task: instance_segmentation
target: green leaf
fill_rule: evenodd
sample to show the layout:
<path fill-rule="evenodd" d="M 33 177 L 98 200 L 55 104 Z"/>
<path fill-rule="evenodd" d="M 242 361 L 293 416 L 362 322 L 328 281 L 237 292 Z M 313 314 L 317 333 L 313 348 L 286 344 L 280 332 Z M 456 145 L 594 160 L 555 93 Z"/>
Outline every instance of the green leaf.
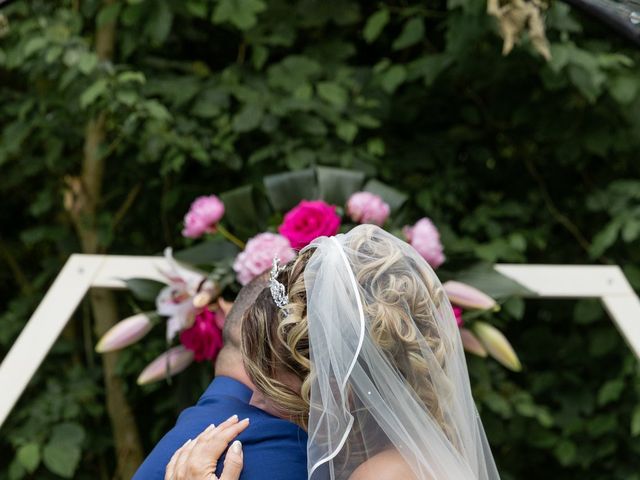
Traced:
<path fill-rule="evenodd" d="M 37 51 L 43 49 L 48 43 L 46 37 L 40 37 L 36 36 L 31 38 L 25 43 L 23 52 L 25 57 L 29 57 L 30 56 Z"/>
<path fill-rule="evenodd" d="M 259 126 L 263 118 L 264 112 L 263 108 L 257 104 L 249 103 L 242 108 L 239 113 L 234 116 L 233 125 L 234 130 L 239 133 L 246 132 L 253 130 Z"/>
<path fill-rule="evenodd" d="M 554 453 L 559 462 L 564 466 L 570 465 L 574 460 L 576 456 L 577 449 L 574 443 L 568 440 L 564 439 L 558 443 L 554 449 Z"/>
<path fill-rule="evenodd" d="M 381 8 L 369 17 L 365 25 L 363 32 L 363 37 L 367 43 L 371 43 L 377 39 L 389 21 L 390 17 L 389 11 L 385 8 Z"/>
<path fill-rule="evenodd" d="M 411 18 L 405 25 L 402 31 L 393 43 L 391 47 L 395 50 L 400 50 L 413 45 L 420 41 L 424 37 L 425 29 L 422 18 Z"/>
<path fill-rule="evenodd" d="M 615 379 L 607 382 L 600 388 L 597 399 L 598 405 L 603 406 L 616 400 L 618 400 L 625 386 L 624 382 L 620 379 Z"/>
<path fill-rule="evenodd" d="M 591 299 L 581 299 L 576 302 L 573 313 L 574 321 L 578 324 L 590 324 L 602 318 L 604 313 L 601 302 L 599 300 Z"/>
<path fill-rule="evenodd" d="M 386 92 L 390 94 L 394 93 L 397 88 L 406 80 L 407 74 L 406 68 L 402 65 L 394 65 L 383 73 L 381 75 L 381 86 Z"/>
<path fill-rule="evenodd" d="M 248 237 L 254 235 L 263 229 L 265 225 L 264 219 L 267 217 L 259 213 L 254 198 L 254 193 L 252 185 L 247 185 L 223 193 L 219 196 L 225 206 L 225 222 L 229 223 L 239 235 Z"/>
<path fill-rule="evenodd" d="M 370 179 L 363 188 L 363 190 L 379 195 L 390 207 L 391 213 L 395 213 L 405 203 L 408 198 L 408 195 L 375 179 Z"/>
<path fill-rule="evenodd" d="M 155 99 L 151 99 L 144 102 L 144 106 L 148 112 L 149 116 L 155 119 L 164 121 L 169 120 L 172 118 L 171 114 L 167 108 L 161 103 Z"/>
<path fill-rule="evenodd" d="M 610 246 L 614 244 L 618 236 L 620 229 L 620 223 L 614 220 L 612 221 L 594 237 L 592 244 L 589 251 L 591 258 L 596 258 L 602 255 Z"/>
<path fill-rule="evenodd" d="M 92 104 L 107 90 L 108 82 L 106 78 L 100 78 L 87 88 L 80 96 L 79 100 L 81 108 L 85 108 Z"/>
<path fill-rule="evenodd" d="M 319 197 L 328 203 L 340 206 L 344 206 L 351 195 L 361 189 L 365 178 L 364 172 L 337 168 L 323 167 L 316 168 Z"/>
<path fill-rule="evenodd" d="M 213 14 L 213 23 L 220 23 L 229 22 L 241 30 L 246 30 L 254 26 L 257 21 L 257 15 L 266 9 L 266 4 L 261 0 L 219 0 Z"/>
<path fill-rule="evenodd" d="M 166 285 L 166 284 L 155 280 L 143 278 L 131 278 L 127 279 L 123 279 L 131 293 L 137 298 L 144 301 L 155 301 L 155 300 L 159 293 Z"/>
<path fill-rule="evenodd" d="M 40 463 L 41 459 L 40 454 L 40 446 L 35 443 L 29 443 L 24 445 L 18 449 L 16 456 L 21 465 L 30 473 L 33 473 L 37 468 Z"/>
<path fill-rule="evenodd" d="M 622 75 L 613 78 L 609 85 L 609 89 L 612 96 L 616 101 L 622 104 L 629 104 L 637 97 L 639 87 L 636 75 Z"/>
<path fill-rule="evenodd" d="M 145 84 L 146 82 L 146 78 L 143 72 L 137 71 L 125 71 L 117 74 L 117 80 L 119 83 L 136 82 L 134 83 Z"/>
<path fill-rule="evenodd" d="M 337 126 L 336 132 L 339 138 L 343 139 L 347 143 L 352 143 L 356 136 L 358 132 L 358 126 L 353 123 L 349 122 L 340 122 Z"/>
<path fill-rule="evenodd" d="M 162 1 L 156 1 L 151 11 L 151 15 L 146 23 L 145 30 L 148 35 L 149 35 L 152 45 L 159 46 L 163 44 L 171 31 L 173 20 L 173 13 L 169 6 L 172 2 Z"/>
<path fill-rule="evenodd" d="M 348 93 L 342 86 L 334 82 L 320 82 L 317 86 L 317 90 L 318 94 L 321 98 L 339 108 L 343 108 L 346 104 L 348 100 Z"/>
<path fill-rule="evenodd" d="M 635 437 L 640 435 L 640 406 L 636 406 L 633 412 L 631 422 L 631 428 L 630 426 L 632 436 Z"/>
<path fill-rule="evenodd" d="M 64 478 L 72 478 L 79 463 L 81 456 L 81 450 L 77 445 L 57 444 L 50 442 L 45 446 L 43 453 L 43 461 L 46 467 L 52 472 Z"/>
<path fill-rule="evenodd" d="M 525 303 L 523 299 L 518 297 L 512 297 L 507 300 L 503 305 L 504 310 L 515 318 L 518 319 L 522 319 L 524 315 L 525 307 Z"/>
<path fill-rule="evenodd" d="M 178 261 L 193 265 L 210 265 L 219 261 L 235 257 L 239 251 L 238 247 L 225 239 L 221 238 L 216 238 L 209 240 L 186 249 L 174 252 L 174 258 Z"/>
<path fill-rule="evenodd" d="M 118 2 L 113 2 L 115 3 L 108 4 L 101 8 L 96 18 L 96 23 L 98 27 L 100 27 L 108 23 L 115 22 L 117 19 L 121 9 L 122 4 Z"/>
<path fill-rule="evenodd" d="M 290 172 L 286 172 L 265 177 L 264 182 L 268 199 L 275 210 L 284 213 L 294 207 L 302 200 L 310 200 L 317 199 L 317 187 L 314 169 L 307 169 Z"/>

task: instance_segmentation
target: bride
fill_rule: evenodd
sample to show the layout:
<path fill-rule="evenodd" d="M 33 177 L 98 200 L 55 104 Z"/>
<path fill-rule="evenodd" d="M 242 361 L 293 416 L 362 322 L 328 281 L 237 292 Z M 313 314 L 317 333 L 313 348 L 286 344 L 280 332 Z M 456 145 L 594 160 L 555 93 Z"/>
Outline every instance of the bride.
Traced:
<path fill-rule="evenodd" d="M 304 427 L 308 433 L 308 480 L 424 479 L 429 480 L 494 480 L 499 476 L 471 394 L 465 358 L 452 308 L 435 273 L 412 247 L 376 226 L 362 225 L 345 234 L 318 238 L 287 266 L 272 269 L 270 284 L 246 313 L 242 325 L 242 348 L 246 370 L 256 388 L 252 403 Z M 195 441 L 199 455 L 184 456 L 179 450 L 174 458 L 183 457 L 167 467 L 168 478 L 216 478 L 210 474 L 225 447 L 246 425 L 222 425 Z M 239 448 L 229 448 L 222 478 L 232 480 L 238 478 L 242 455 Z M 196 465 L 210 463 L 215 459 L 203 476 L 184 475 Z"/>

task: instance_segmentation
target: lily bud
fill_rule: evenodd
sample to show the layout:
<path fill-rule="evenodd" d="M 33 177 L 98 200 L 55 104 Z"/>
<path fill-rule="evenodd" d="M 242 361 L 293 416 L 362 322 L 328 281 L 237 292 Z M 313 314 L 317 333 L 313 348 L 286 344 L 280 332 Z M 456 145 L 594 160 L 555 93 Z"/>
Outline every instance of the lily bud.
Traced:
<path fill-rule="evenodd" d="M 480 321 L 476 321 L 474 327 L 475 333 L 491 356 L 507 368 L 513 371 L 521 371 L 522 367 L 520 362 L 516 354 L 511 345 L 504 335 L 497 329 L 491 325 Z"/>
<path fill-rule="evenodd" d="M 148 313 L 141 313 L 122 320 L 115 325 L 104 334 L 96 346 L 97 353 L 105 353 L 121 349 L 134 343 L 146 335 L 151 329 L 153 324 Z"/>
<path fill-rule="evenodd" d="M 145 385 L 174 375 L 182 371 L 191 364 L 194 358 L 194 352 L 185 348 L 184 346 L 180 345 L 168 350 L 154 360 L 142 371 L 137 380 L 137 385 Z"/>
<path fill-rule="evenodd" d="M 490 297 L 476 288 L 461 282 L 453 281 L 448 281 L 443 284 L 443 287 L 451 303 L 466 309 L 479 309 L 484 310 L 493 309 L 497 309 L 497 303 Z"/>
<path fill-rule="evenodd" d="M 487 356 L 487 352 L 486 350 L 476 336 L 469 330 L 465 328 L 460 328 L 459 330 L 463 346 L 466 351 L 473 354 L 483 358 Z"/>

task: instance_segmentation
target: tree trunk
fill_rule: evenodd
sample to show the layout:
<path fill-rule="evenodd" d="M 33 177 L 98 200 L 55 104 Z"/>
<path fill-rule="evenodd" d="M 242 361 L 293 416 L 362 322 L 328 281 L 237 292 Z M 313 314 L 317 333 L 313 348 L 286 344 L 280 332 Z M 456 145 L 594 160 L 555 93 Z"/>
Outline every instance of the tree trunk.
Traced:
<path fill-rule="evenodd" d="M 82 169 L 80 177 L 70 177 L 66 179 L 69 189 L 65 205 L 71 216 L 84 253 L 104 253 L 104 247 L 99 245 L 99 238 L 96 220 L 102 198 L 102 185 L 106 160 L 102 154 L 106 133 L 106 114 L 102 112 L 93 116 L 87 123 L 83 150 Z M 130 479 L 144 458 L 138 430 L 132 410 L 126 398 L 123 382 L 115 372 L 119 353 L 115 352 L 102 355 L 107 408 L 113 433 L 116 453 L 117 471 L 114 478 L 126 480 Z M 97 335 L 101 336 L 120 319 L 114 294 L 106 289 L 92 289 L 89 294 L 93 316 L 95 321 L 94 328 Z M 115 22 L 107 22 L 97 27 L 95 46 L 96 53 L 101 61 L 110 61 L 113 56 L 116 28 Z M 103 0 L 104 5 L 114 4 L 116 0 Z"/>

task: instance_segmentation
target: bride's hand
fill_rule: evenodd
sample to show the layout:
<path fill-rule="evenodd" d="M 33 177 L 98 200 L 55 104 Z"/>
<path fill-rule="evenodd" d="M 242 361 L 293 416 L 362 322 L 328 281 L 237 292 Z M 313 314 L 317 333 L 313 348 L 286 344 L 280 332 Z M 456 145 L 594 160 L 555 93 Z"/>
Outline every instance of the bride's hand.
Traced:
<path fill-rule="evenodd" d="M 189 440 L 178 450 L 174 454 L 166 468 L 165 480 L 234 480 L 238 480 L 243 466 L 242 444 L 237 440 L 228 449 L 224 464 L 223 473 L 219 479 L 215 474 L 218 460 L 230 443 L 234 439 L 249 425 L 249 419 L 239 421 L 235 415 L 218 426 L 211 425 L 194 440 Z"/>

